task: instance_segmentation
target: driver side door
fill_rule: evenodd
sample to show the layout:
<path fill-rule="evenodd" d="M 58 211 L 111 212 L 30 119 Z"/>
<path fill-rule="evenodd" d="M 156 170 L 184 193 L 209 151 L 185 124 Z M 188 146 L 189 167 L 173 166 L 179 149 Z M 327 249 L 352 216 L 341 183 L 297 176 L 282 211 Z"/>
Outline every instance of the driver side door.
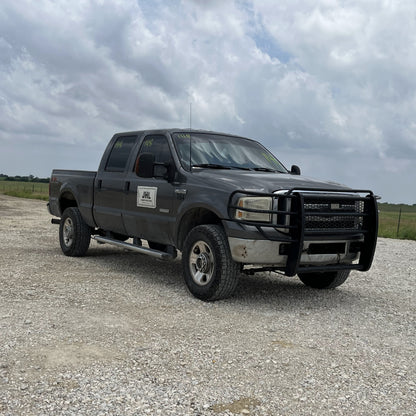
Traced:
<path fill-rule="evenodd" d="M 144 137 L 137 156 L 134 170 L 128 173 L 126 180 L 128 185 L 125 200 L 123 217 L 125 228 L 129 231 L 129 235 L 150 241 L 165 244 L 172 244 L 172 237 L 175 219 L 173 208 L 174 194 L 175 187 L 155 168 L 154 176 L 150 178 L 139 177 L 136 173 L 138 160 L 141 154 L 145 153 L 149 153 L 153 154 L 157 163 L 173 164 L 174 162 L 167 138 L 163 135 L 149 135 Z"/>

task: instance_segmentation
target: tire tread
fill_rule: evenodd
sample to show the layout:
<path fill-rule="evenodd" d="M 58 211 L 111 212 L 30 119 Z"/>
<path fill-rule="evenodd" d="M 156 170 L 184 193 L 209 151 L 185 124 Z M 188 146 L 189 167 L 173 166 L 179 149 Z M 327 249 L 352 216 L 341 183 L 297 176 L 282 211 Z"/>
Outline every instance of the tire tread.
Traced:
<path fill-rule="evenodd" d="M 350 270 L 340 270 L 342 271 L 333 272 L 311 273 L 300 273 L 298 276 L 301 281 L 307 286 L 317 289 L 332 289 L 337 287 L 344 283 L 350 274 Z"/>
<path fill-rule="evenodd" d="M 184 248 L 184 253 L 187 253 L 194 240 L 200 233 L 212 240 L 220 260 L 219 265 L 220 269 L 217 272 L 217 276 L 216 280 L 210 289 L 209 293 L 194 293 L 187 282 L 188 288 L 194 296 L 206 301 L 214 301 L 231 297 L 235 291 L 239 280 L 239 264 L 233 261 L 225 234 L 222 228 L 219 225 L 209 224 L 195 227 L 188 235 L 185 241 Z M 190 273 L 188 269 L 189 268 L 187 256 L 183 254 L 182 258 L 185 277 L 185 281 L 193 278 L 185 275 Z"/>
<path fill-rule="evenodd" d="M 68 256 L 75 257 L 81 257 L 85 255 L 89 247 L 91 238 L 91 228 L 87 225 L 83 219 L 79 210 L 77 207 L 70 207 L 64 210 L 61 220 L 59 235 L 61 248 L 64 254 Z M 63 239 L 62 230 L 64 222 L 67 217 L 69 217 L 72 219 L 75 230 L 74 241 L 72 245 L 68 247 L 63 243 Z"/>

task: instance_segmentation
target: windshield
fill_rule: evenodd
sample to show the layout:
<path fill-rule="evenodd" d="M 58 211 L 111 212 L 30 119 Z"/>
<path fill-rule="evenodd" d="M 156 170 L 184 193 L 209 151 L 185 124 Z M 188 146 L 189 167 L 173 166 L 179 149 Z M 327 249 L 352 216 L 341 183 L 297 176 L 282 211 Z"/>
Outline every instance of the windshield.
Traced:
<path fill-rule="evenodd" d="M 187 170 L 190 170 L 190 159 L 192 167 L 220 169 L 237 169 L 265 171 L 287 173 L 287 171 L 281 163 L 265 148 L 257 142 L 247 139 L 231 136 L 192 132 L 192 136 L 188 133 L 174 133 L 172 137 L 183 167 Z"/>

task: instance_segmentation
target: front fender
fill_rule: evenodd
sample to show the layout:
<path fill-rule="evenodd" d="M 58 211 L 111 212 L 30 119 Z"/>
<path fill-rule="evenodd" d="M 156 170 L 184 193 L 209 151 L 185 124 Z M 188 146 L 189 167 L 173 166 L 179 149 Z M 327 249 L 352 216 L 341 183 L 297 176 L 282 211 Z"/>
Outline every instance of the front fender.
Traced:
<path fill-rule="evenodd" d="M 175 244 L 180 250 L 184 240 L 190 229 L 198 225 L 207 224 L 222 224 L 224 220 L 228 218 L 227 208 L 228 194 L 219 192 L 218 191 L 214 193 L 210 192 L 198 193 L 187 195 L 185 200 L 180 204 L 177 210 L 176 220 L 174 232 L 174 238 Z"/>

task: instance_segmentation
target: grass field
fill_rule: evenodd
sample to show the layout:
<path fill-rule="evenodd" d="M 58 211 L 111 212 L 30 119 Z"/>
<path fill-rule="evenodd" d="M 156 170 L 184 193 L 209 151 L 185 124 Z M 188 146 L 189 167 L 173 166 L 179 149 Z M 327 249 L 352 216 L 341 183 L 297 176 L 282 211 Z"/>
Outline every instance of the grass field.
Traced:
<path fill-rule="evenodd" d="M 0 193 L 12 196 L 26 198 L 35 199 L 48 200 L 48 197 L 49 183 L 29 182 L 10 181 L 0 180 Z"/>
<path fill-rule="evenodd" d="M 382 203 L 379 206 L 379 235 L 380 237 L 416 240 L 416 205 L 401 205 Z M 399 216 L 400 218 L 400 224 L 399 221 Z"/>
<path fill-rule="evenodd" d="M 379 203 L 379 235 L 380 237 L 416 240 L 416 205 L 400 205 L 384 203 Z M 0 192 L 7 195 L 25 198 L 48 200 L 48 183 L 8 181 L 0 180 Z M 400 216 L 400 225 L 399 222 L 399 214 Z"/>

